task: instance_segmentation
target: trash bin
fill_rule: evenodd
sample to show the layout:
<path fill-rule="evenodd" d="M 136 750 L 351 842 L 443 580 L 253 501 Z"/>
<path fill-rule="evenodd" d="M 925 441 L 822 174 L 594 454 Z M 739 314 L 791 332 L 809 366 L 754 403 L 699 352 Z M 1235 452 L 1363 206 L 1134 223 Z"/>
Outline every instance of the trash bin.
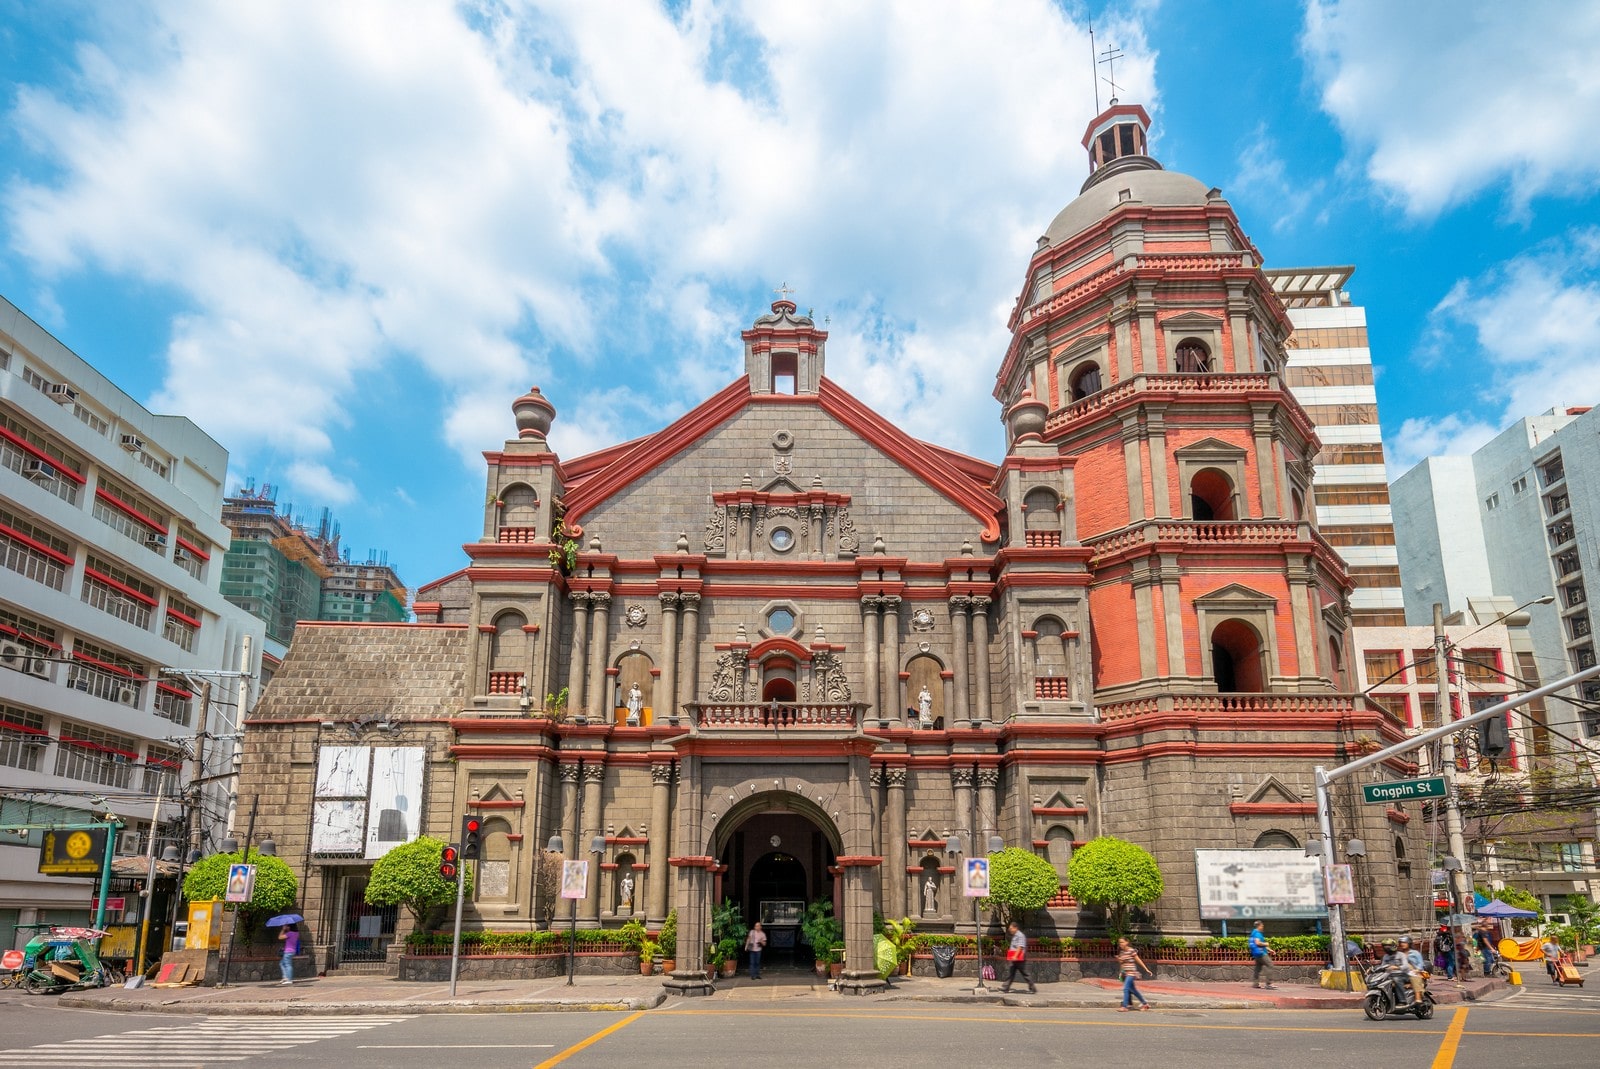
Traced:
<path fill-rule="evenodd" d="M 932 955 L 935 974 L 937 978 L 948 978 L 952 976 L 954 971 L 956 952 L 955 947 L 944 945 L 937 945 L 932 948 Z"/>

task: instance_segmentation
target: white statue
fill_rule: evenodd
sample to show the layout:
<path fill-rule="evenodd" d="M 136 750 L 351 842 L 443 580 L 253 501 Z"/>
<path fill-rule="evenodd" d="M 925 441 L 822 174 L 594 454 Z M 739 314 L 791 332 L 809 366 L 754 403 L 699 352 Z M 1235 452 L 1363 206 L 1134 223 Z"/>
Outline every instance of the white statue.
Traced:
<path fill-rule="evenodd" d="M 918 708 L 920 720 L 923 726 L 930 726 L 932 722 L 932 694 L 925 684 L 921 689 L 918 696 Z"/>
<path fill-rule="evenodd" d="M 623 877 L 620 884 L 620 898 L 619 913 L 632 913 L 632 898 L 634 887 L 634 880 L 630 872 Z"/>
<path fill-rule="evenodd" d="M 636 726 L 640 724 L 643 701 L 642 691 L 638 683 L 634 682 L 629 689 L 626 702 L 627 712 L 627 724 Z"/>
<path fill-rule="evenodd" d="M 931 874 L 924 883 L 923 894 L 924 900 L 923 909 L 924 915 L 933 915 L 937 913 L 936 903 L 937 881 Z"/>

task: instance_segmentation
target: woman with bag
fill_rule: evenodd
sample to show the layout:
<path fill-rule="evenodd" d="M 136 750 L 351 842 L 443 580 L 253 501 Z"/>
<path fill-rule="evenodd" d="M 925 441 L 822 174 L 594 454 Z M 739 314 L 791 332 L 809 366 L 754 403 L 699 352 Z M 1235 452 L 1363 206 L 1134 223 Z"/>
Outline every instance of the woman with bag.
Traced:
<path fill-rule="evenodd" d="M 1153 977 L 1153 973 L 1146 965 L 1126 937 L 1119 937 L 1116 956 L 1123 979 L 1123 995 L 1119 1011 L 1126 1012 L 1130 1010 L 1132 999 L 1137 998 L 1140 1010 L 1150 1010 L 1150 1004 L 1137 988 L 1136 983 L 1140 970 Z"/>
<path fill-rule="evenodd" d="M 1009 993 L 1013 983 L 1019 975 L 1027 982 L 1029 994 L 1038 993 L 1035 984 L 1028 973 L 1025 965 L 1027 938 L 1016 921 L 1012 921 L 1007 925 L 1011 936 L 1006 956 L 1010 966 L 1010 971 L 1002 989 L 1002 993 Z"/>

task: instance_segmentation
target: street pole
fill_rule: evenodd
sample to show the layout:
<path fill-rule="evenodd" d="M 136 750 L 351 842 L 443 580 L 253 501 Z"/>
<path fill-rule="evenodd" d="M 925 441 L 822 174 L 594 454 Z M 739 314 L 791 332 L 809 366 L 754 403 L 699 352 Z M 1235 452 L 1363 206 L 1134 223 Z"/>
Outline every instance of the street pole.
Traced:
<path fill-rule="evenodd" d="M 146 967 L 146 955 L 150 923 L 156 867 L 155 845 L 167 776 L 163 772 L 158 779 L 158 790 L 152 814 L 147 846 L 147 874 L 142 899 L 140 936 L 136 958 L 138 974 L 142 975 Z"/>
<path fill-rule="evenodd" d="M 194 773 L 190 781 L 196 793 L 193 802 L 195 816 L 191 823 L 189 838 L 189 849 L 191 853 L 200 851 L 203 838 L 202 817 L 204 813 L 203 796 L 205 787 L 201 786 L 206 775 L 205 768 L 206 735 L 212 683 L 207 679 L 202 681 L 200 689 L 200 701 L 197 720 L 197 732 L 194 745 Z"/>
<path fill-rule="evenodd" d="M 1445 823 L 1448 849 L 1459 865 L 1455 868 L 1447 867 L 1447 878 L 1450 882 L 1450 913 L 1465 914 L 1470 886 L 1466 869 L 1466 852 L 1457 789 L 1456 732 L 1451 732 L 1442 739 L 1442 771 L 1445 782 Z M 1448 639 L 1444 626 L 1442 605 L 1436 602 L 1433 607 L 1433 620 L 1437 693 L 1437 702 L 1442 725 L 1453 723 L 1450 704 L 1450 691 L 1448 671 Z"/>
<path fill-rule="evenodd" d="M 455 909 L 450 982 L 450 997 L 454 998 L 456 994 L 459 965 L 464 892 L 465 859 L 460 857 L 458 846 L 457 867 L 457 892 Z"/>
<path fill-rule="evenodd" d="M 221 973 L 217 987 L 227 987 L 233 946 L 236 938 L 239 910 L 241 906 L 248 906 L 248 903 L 237 903 L 232 914 L 232 921 L 229 926 L 229 933 L 223 956 Z M 248 822 L 241 864 L 248 865 L 254 826 L 258 809 L 259 797 L 258 794 L 253 800 Z"/>
<path fill-rule="evenodd" d="M 578 773 L 575 808 L 574 839 L 571 849 L 573 854 L 577 852 L 577 842 L 582 841 L 583 833 L 582 825 L 584 784 L 583 779 L 584 760 L 580 758 L 578 764 Z M 576 920 L 576 898 L 570 898 L 569 902 L 570 910 L 569 935 L 569 961 L 567 986 L 574 986 L 575 966 Z"/>
<path fill-rule="evenodd" d="M 1324 879 L 1331 873 L 1335 858 L 1331 808 L 1327 786 L 1329 781 L 1328 775 L 1322 765 L 1314 768 L 1319 826 L 1322 836 L 1322 855 Z M 1346 939 L 1342 905 L 1329 903 L 1329 924 L 1330 946 L 1334 968 L 1348 975 L 1348 965 L 1345 947 Z"/>

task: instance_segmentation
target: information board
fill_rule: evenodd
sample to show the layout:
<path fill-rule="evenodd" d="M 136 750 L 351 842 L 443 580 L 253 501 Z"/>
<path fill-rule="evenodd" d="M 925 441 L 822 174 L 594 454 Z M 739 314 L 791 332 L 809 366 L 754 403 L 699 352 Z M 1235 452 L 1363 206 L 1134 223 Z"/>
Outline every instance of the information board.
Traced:
<path fill-rule="evenodd" d="M 107 834 L 105 828 L 83 829 L 45 830 L 40 849 L 38 873 L 50 876 L 97 877 L 101 874 L 104 861 Z"/>
<path fill-rule="evenodd" d="M 1273 849 L 1247 850 L 1195 850 L 1201 919 L 1307 918 L 1324 916 L 1327 912 L 1320 858 L 1306 856 L 1298 850 Z"/>

